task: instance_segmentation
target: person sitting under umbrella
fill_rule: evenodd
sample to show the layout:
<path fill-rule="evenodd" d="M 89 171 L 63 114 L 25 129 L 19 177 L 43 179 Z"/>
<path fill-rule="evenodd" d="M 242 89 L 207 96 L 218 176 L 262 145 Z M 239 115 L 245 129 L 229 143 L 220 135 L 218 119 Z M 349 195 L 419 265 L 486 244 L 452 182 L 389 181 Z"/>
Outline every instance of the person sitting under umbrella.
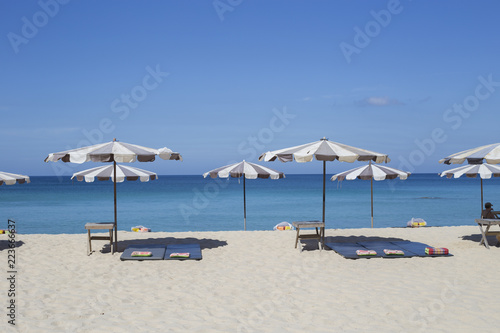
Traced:
<path fill-rule="evenodd" d="M 497 217 L 497 212 L 493 211 L 492 205 L 490 202 L 486 202 L 488 203 L 485 203 L 485 209 L 482 211 L 481 218 L 486 219 L 499 219 L 498 215 Z M 497 242 L 496 247 L 500 247 L 500 234 L 499 232 L 496 236 Z"/>
<path fill-rule="evenodd" d="M 490 202 L 486 202 L 488 203 L 485 203 L 485 208 L 482 212 L 481 217 L 484 219 L 498 219 L 498 217 L 495 212 L 494 213 L 492 206 L 493 206 Z"/>

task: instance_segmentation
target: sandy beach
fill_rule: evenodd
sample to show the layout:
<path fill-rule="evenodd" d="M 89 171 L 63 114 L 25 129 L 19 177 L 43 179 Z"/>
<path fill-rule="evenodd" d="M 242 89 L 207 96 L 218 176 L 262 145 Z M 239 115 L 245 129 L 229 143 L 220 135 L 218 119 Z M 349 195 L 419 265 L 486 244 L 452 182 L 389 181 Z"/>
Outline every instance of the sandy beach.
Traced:
<path fill-rule="evenodd" d="M 119 231 L 119 252 L 132 243 L 178 243 L 195 242 L 201 244 L 203 256 L 202 261 L 120 261 L 120 253 L 111 254 L 105 241 L 93 241 L 95 252 L 87 257 L 86 234 L 43 235 L 39 234 L 17 235 L 16 257 L 15 296 L 7 297 L 10 286 L 6 235 L 0 235 L 0 245 L 4 275 L 0 284 L 2 299 L 2 331 L 15 332 L 469 332 L 473 331 L 496 332 L 500 324 L 500 305 L 497 294 L 500 274 L 500 248 L 493 246 L 489 250 L 479 245 L 480 235 L 478 226 L 461 227 L 395 228 L 379 229 L 326 229 L 327 241 L 394 239 L 417 241 L 438 247 L 448 247 L 454 257 L 347 260 L 331 250 L 320 251 L 314 241 L 308 240 L 302 252 L 294 248 L 295 231 L 237 231 L 227 232 L 139 233 Z M 8 323 L 8 306 L 13 299 L 15 303 L 15 327 Z"/>

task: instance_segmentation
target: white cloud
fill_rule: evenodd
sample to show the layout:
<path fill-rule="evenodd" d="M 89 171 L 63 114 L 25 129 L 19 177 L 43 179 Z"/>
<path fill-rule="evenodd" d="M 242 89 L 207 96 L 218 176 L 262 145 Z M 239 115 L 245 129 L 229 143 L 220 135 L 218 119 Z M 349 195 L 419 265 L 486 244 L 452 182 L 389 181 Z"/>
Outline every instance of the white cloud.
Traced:
<path fill-rule="evenodd" d="M 388 97 L 384 97 L 372 96 L 373 97 L 368 97 L 358 102 L 357 104 L 361 106 L 382 106 L 401 105 L 406 104 L 396 99 L 392 99 Z"/>

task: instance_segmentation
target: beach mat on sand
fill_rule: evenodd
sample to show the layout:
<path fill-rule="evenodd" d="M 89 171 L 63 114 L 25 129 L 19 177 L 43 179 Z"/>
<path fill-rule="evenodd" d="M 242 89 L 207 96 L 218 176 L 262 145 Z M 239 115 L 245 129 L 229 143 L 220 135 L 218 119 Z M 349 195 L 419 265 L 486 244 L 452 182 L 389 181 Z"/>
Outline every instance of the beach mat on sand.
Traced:
<path fill-rule="evenodd" d="M 165 260 L 201 260 L 202 258 L 201 248 L 199 244 L 191 243 L 193 244 L 171 244 L 167 246 L 164 257 Z M 173 253 L 189 253 L 189 257 L 184 257 L 180 258 L 178 257 L 172 258 L 169 256 Z"/>
<path fill-rule="evenodd" d="M 410 257 L 419 256 L 413 252 L 399 246 L 397 242 L 383 241 L 368 241 L 366 242 L 359 242 L 358 244 L 362 245 L 368 249 L 376 251 L 378 256 L 385 258 L 402 258 L 406 257 L 406 258 Z M 402 255 L 387 255 L 384 253 L 384 249 L 393 250 L 401 250 L 405 253 Z"/>
<path fill-rule="evenodd" d="M 429 255 L 425 253 L 425 248 L 430 246 L 426 244 L 418 242 L 404 241 L 397 241 L 399 242 L 394 242 L 392 243 L 397 243 L 401 248 L 405 249 L 414 253 L 418 256 L 423 257 L 441 257 L 454 256 L 450 253 L 445 255 L 439 254 L 433 254 Z"/>
<path fill-rule="evenodd" d="M 357 250 L 366 250 L 368 249 L 357 243 L 324 243 L 326 244 L 324 245 L 333 250 L 342 256 L 349 259 L 370 258 L 376 257 L 380 257 L 381 256 L 358 256 L 356 253 Z"/>
<path fill-rule="evenodd" d="M 325 246 L 333 250 L 345 258 L 349 259 L 372 258 L 398 258 L 421 257 L 440 257 L 452 256 L 452 254 L 444 255 L 427 255 L 425 252 L 425 248 L 430 246 L 424 243 L 408 241 L 367 241 L 369 242 L 349 243 L 325 243 Z M 375 250 L 378 254 L 374 256 L 358 256 L 355 251 L 358 250 Z M 386 255 L 383 250 L 385 249 L 394 250 L 402 250 L 405 255 Z"/>
<path fill-rule="evenodd" d="M 166 245 L 158 244 L 132 244 L 127 247 L 123 252 L 120 258 L 121 261 L 128 260 L 140 260 L 138 261 L 147 260 L 163 260 L 166 248 Z M 148 257 L 133 257 L 131 253 L 135 251 L 139 251 L 143 252 L 145 251 L 149 251 L 153 254 Z"/>

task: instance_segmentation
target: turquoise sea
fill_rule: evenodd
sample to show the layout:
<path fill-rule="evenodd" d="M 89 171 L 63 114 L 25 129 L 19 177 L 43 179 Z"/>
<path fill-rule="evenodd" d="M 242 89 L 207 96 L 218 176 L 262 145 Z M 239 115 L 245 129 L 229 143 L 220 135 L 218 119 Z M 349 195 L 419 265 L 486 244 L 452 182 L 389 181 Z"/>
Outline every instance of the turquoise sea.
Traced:
<path fill-rule="evenodd" d="M 159 176 L 158 180 L 142 183 L 138 181 L 127 181 L 117 184 L 118 216 L 118 229 L 130 231 L 131 227 L 141 224 L 155 231 L 210 231 L 243 230 L 243 179 L 206 179 L 199 175 L 188 176 Z M 0 186 L 0 229 L 7 229 L 7 219 L 15 219 L 18 233 L 85 233 L 84 223 L 113 221 L 113 183 L 109 181 L 97 181 L 90 183 L 73 181 L 66 177 L 36 177 L 31 177 L 31 183 Z M 412 217 L 425 219 L 430 226 L 474 225 L 474 220 L 480 213 L 480 178 L 445 179 L 435 174 L 413 174 L 406 180 L 387 180 L 374 182 L 374 227 L 404 227 Z M 277 180 L 264 179 L 246 180 L 247 230 L 272 230 L 273 226 L 282 221 L 322 220 L 322 175 L 293 175 Z M 326 185 L 326 228 L 361 228 L 370 227 L 370 181 L 362 180 L 331 182 L 328 174 Z M 500 209 L 500 179 L 483 180 L 485 202 L 490 201 Z"/>

